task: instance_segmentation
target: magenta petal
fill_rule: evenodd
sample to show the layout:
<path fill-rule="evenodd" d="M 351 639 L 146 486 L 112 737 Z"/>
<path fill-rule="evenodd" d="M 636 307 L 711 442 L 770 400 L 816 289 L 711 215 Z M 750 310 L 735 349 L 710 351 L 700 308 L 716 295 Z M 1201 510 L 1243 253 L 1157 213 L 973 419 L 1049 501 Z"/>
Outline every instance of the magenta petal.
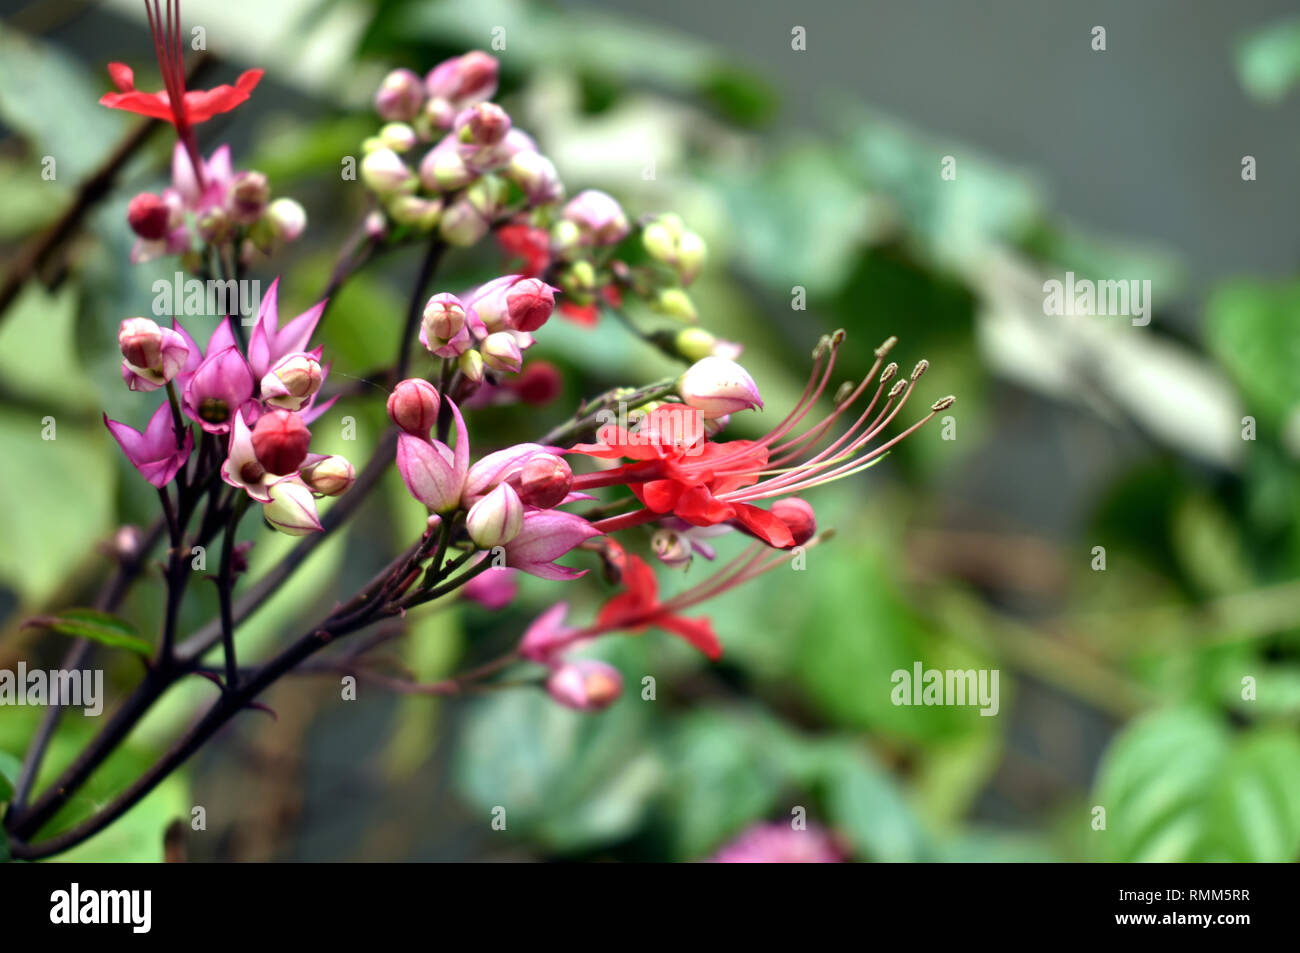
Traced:
<path fill-rule="evenodd" d="M 586 520 L 574 514 L 555 510 L 531 510 L 525 516 L 523 530 L 505 547 L 506 565 L 545 579 L 562 580 L 577 578 L 587 572 L 556 565 L 553 561 L 588 539 L 602 534 Z"/>
<path fill-rule="evenodd" d="M 561 602 L 552 606 L 530 624 L 519 644 L 519 651 L 521 655 L 532 660 L 545 663 L 556 649 L 566 645 L 568 636 L 574 631 L 563 624 L 568 608 L 567 603 Z"/>
<path fill-rule="evenodd" d="M 110 420 L 105 413 L 103 418 L 106 426 L 117 441 L 131 464 L 153 485 L 161 488 L 169 483 L 188 459 L 193 447 L 193 433 L 187 427 L 182 446 L 177 448 L 169 404 L 164 403 L 156 411 L 143 433 L 122 423 Z"/>
<path fill-rule="evenodd" d="M 432 443 L 404 432 L 399 435 L 396 460 L 398 468 L 404 482 L 413 497 L 436 512 L 444 512 L 458 505 L 463 483 L 463 475 L 459 477 L 450 459 L 451 452 L 445 445 Z"/>

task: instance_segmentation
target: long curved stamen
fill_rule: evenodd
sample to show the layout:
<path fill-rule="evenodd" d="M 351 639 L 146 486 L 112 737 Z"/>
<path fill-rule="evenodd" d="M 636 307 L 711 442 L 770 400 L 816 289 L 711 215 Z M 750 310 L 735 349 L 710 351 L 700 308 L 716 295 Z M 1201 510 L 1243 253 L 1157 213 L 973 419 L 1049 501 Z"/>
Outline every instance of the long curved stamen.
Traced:
<path fill-rule="evenodd" d="M 769 446 L 796 426 L 816 404 L 829 381 L 835 365 L 839 344 L 843 339 L 843 332 L 839 332 L 825 340 L 825 346 L 817 348 L 813 369 L 803 393 L 795 406 L 777 426 L 764 437 L 750 443 L 745 448 L 729 452 L 702 465 L 715 472 L 722 466 L 742 458 L 751 457 L 756 448 Z M 830 353 L 824 368 L 819 375 L 823 349 Z M 680 464 L 687 469 L 692 467 L 692 461 L 684 460 Z"/>
<path fill-rule="evenodd" d="M 825 451 L 803 465 L 800 471 L 766 481 L 732 494 L 724 494 L 719 498 L 731 502 L 740 502 L 763 498 L 780 493 L 794 492 L 796 487 L 800 489 L 818 485 L 853 467 L 897 442 L 898 438 L 872 451 L 868 457 L 859 458 L 855 463 L 852 458 L 861 448 L 874 439 L 891 423 L 906 403 L 912 389 L 901 380 L 894 388 L 902 387 L 900 398 L 891 411 L 888 402 L 881 412 L 881 417 L 876 420 L 867 431 L 860 435 L 839 455 L 839 459 L 850 457 L 849 463 L 837 464 L 832 460 L 825 458 Z M 810 474 L 832 467 L 829 471 L 809 479 Z"/>

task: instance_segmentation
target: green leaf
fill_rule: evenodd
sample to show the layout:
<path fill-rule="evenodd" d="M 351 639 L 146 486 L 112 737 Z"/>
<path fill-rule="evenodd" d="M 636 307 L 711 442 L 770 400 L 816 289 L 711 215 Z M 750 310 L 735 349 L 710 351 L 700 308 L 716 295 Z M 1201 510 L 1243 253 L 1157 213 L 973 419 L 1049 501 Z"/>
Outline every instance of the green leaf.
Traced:
<path fill-rule="evenodd" d="M 35 617 L 26 621 L 23 627 L 43 627 L 61 634 L 89 639 L 109 647 L 125 649 L 149 658 L 153 652 L 153 646 L 139 635 L 130 623 L 114 615 L 91 609 L 68 609 L 56 615 Z"/>
<path fill-rule="evenodd" d="M 826 748 L 822 783 L 827 811 L 836 829 L 845 834 L 863 859 L 887 862 L 909 862 L 927 859 L 930 848 L 927 834 L 890 774 L 877 763 L 867 750 L 852 742 L 838 742 Z"/>
<path fill-rule="evenodd" d="M 1300 849 L 1300 806 L 1293 794 L 1300 782 L 1300 741 L 1294 734 L 1260 728 L 1234 736 L 1216 716 L 1192 709 L 1176 709 L 1148 715 L 1127 727 L 1104 755 L 1094 801 L 1106 809 L 1107 830 L 1092 832 L 1099 857 L 1113 861 L 1226 862 L 1277 862 L 1293 860 Z"/>
<path fill-rule="evenodd" d="M 1239 280 L 1216 289 L 1207 305 L 1206 342 L 1232 376 L 1248 402 L 1246 412 L 1275 423 L 1279 422 L 1300 403 L 1300 376 L 1295 372 L 1300 363 L 1300 326 L 1294 318 L 1300 311 L 1300 282 L 1273 283 Z"/>

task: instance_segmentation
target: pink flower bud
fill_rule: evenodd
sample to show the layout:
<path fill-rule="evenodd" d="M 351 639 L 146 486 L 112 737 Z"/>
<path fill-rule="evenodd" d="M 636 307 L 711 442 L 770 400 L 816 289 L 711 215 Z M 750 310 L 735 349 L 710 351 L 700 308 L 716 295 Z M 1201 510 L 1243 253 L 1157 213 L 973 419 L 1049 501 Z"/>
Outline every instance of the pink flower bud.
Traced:
<path fill-rule="evenodd" d="M 426 92 L 419 76 L 409 69 L 396 69 L 389 73 L 382 82 L 375 96 L 375 108 L 380 117 L 389 121 L 411 121 L 418 116 L 423 105 Z"/>
<path fill-rule="evenodd" d="M 140 238 L 151 241 L 162 239 L 167 232 L 171 213 L 169 208 L 161 197 L 153 193 L 144 192 L 135 196 L 128 205 L 127 217 L 130 227 Z"/>
<path fill-rule="evenodd" d="M 293 199 L 285 197 L 272 201 L 266 210 L 266 219 L 275 237 L 281 241 L 290 242 L 295 241 L 305 229 L 307 222 L 306 214 L 301 204 Z"/>
<path fill-rule="evenodd" d="M 518 491 L 521 501 L 527 505 L 542 509 L 550 509 L 560 504 L 571 491 L 573 476 L 570 466 L 561 458 L 549 453 L 537 453 L 528 458 L 519 472 L 518 481 Z"/>
<path fill-rule="evenodd" d="M 473 245 L 485 236 L 489 229 L 489 223 L 465 196 L 462 196 L 444 210 L 440 223 L 440 235 L 448 244 L 458 247 L 467 247 Z"/>
<path fill-rule="evenodd" d="M 490 369 L 501 372 L 510 373 L 517 373 L 522 368 L 522 354 L 513 334 L 506 330 L 488 335 L 480 345 L 479 349 L 482 355 L 483 363 Z"/>
<path fill-rule="evenodd" d="M 486 328 L 493 333 L 510 329 L 525 332 L 535 331 L 547 321 L 553 311 L 555 288 L 536 278 L 527 278 L 517 275 L 507 275 L 489 282 L 476 290 L 470 300 L 470 304 Z"/>
<path fill-rule="evenodd" d="M 152 391 L 172 380 L 184 367 L 190 355 L 189 345 L 181 334 L 169 328 L 161 328 L 152 320 L 141 316 L 123 321 L 119 329 L 119 344 L 124 360 L 122 372 L 129 388 L 136 391 Z"/>
<path fill-rule="evenodd" d="M 227 209 L 232 220 L 238 224 L 249 225 L 261 218 L 270 200 L 270 187 L 266 176 L 260 172 L 244 171 L 235 176 L 230 185 L 227 195 Z"/>
<path fill-rule="evenodd" d="M 291 411 L 300 411 L 319 390 L 322 382 L 322 369 L 318 360 L 311 353 L 297 352 L 285 356 L 275 363 L 262 380 L 260 386 L 262 398 L 271 406 Z"/>
<path fill-rule="evenodd" d="M 446 60 L 429 72 L 425 79 L 426 92 L 431 99 L 443 100 L 459 108 L 490 98 L 496 91 L 498 79 L 498 65 L 495 58 L 481 51 L 472 51 L 461 56 Z"/>
<path fill-rule="evenodd" d="M 460 299 L 451 294 L 441 293 L 430 298 L 424 309 L 420 335 L 421 343 L 438 357 L 456 357 L 468 348 L 472 342 L 467 326 L 468 318 L 466 310 Z"/>
<path fill-rule="evenodd" d="M 597 660 L 586 659 L 562 663 L 553 670 L 547 682 L 547 691 L 554 700 L 567 707 L 581 711 L 596 711 L 606 708 L 620 696 L 622 688 L 622 676 L 618 671 L 606 663 Z"/>
<path fill-rule="evenodd" d="M 816 521 L 813 507 L 801 498 L 787 497 L 775 501 L 770 508 L 770 512 L 784 523 L 790 531 L 796 545 L 803 545 L 816 534 Z"/>
<path fill-rule="evenodd" d="M 501 142 L 512 127 L 509 115 L 498 105 L 488 102 L 481 102 L 464 110 L 456 117 L 453 127 L 453 133 L 460 142 L 477 146 L 492 146 Z"/>
<path fill-rule="evenodd" d="M 714 418 L 763 405 L 757 386 L 746 370 L 738 364 L 725 358 L 710 356 L 695 363 L 678 379 L 677 392 L 689 406 L 698 410 L 704 418 Z"/>
<path fill-rule="evenodd" d="M 277 530 L 290 536 L 302 536 L 322 529 L 312 492 L 304 485 L 291 480 L 285 480 L 272 485 L 268 491 L 271 501 L 263 505 L 264 518 Z"/>
<path fill-rule="evenodd" d="M 325 496 L 337 496 L 347 491 L 355 481 L 355 467 L 342 455 L 333 455 L 301 469 L 300 475 L 305 484 L 315 493 Z"/>
<path fill-rule="evenodd" d="M 478 174 L 468 165 L 455 148 L 440 144 L 425 155 L 419 166 L 419 176 L 421 184 L 430 192 L 447 192 L 462 188 L 472 182 Z"/>
<path fill-rule="evenodd" d="M 379 148 L 367 154 L 361 162 L 361 175 L 363 180 L 370 189 L 382 195 L 403 191 L 412 191 L 417 180 L 400 156 L 393 150 L 386 148 Z"/>
<path fill-rule="evenodd" d="M 514 489 L 505 483 L 501 483 L 471 507 L 466 518 L 466 528 L 472 540 L 482 549 L 505 545 L 518 536 L 523 526 L 524 506 Z"/>
<path fill-rule="evenodd" d="M 257 460 L 269 473 L 281 476 L 293 473 L 306 457 L 310 441 L 310 432 L 298 414 L 283 409 L 276 409 L 263 414 L 258 420 L 252 431 L 252 443 Z"/>
<path fill-rule="evenodd" d="M 557 201 L 563 197 L 564 189 L 554 164 L 547 158 L 539 153 L 530 151 L 521 151 L 513 156 L 505 170 L 506 177 L 520 186 L 527 197 L 530 205 L 541 205 Z"/>
<path fill-rule="evenodd" d="M 584 244 L 603 246 L 616 244 L 627 235 L 630 227 L 627 218 L 617 201 L 607 194 L 597 190 L 587 190 L 580 193 L 565 205 L 562 215 L 563 219 L 577 226 Z"/>
<path fill-rule="evenodd" d="M 435 199 L 431 200 L 412 195 L 402 194 L 390 201 L 387 206 L 388 213 L 397 224 L 411 226 L 423 232 L 428 232 L 437 225 L 442 209 L 441 200 Z"/>
<path fill-rule="evenodd" d="M 440 395 L 432 384 L 423 379 L 413 378 L 399 382 L 388 399 L 387 408 L 390 419 L 406 432 L 428 440 L 431 429 L 436 423 L 440 407 Z"/>

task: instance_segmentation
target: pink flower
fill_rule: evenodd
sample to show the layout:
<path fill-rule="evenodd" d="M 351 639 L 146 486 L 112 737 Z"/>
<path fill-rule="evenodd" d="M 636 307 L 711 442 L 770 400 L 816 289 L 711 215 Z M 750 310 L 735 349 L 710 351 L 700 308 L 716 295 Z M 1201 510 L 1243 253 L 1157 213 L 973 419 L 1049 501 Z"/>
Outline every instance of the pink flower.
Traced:
<path fill-rule="evenodd" d="M 515 571 L 505 567 L 493 567 L 476 576 L 463 586 L 460 591 L 462 597 L 491 610 L 497 610 L 505 607 L 514 599 L 518 591 L 518 584 L 515 578 Z"/>
<path fill-rule="evenodd" d="M 308 343 L 322 315 L 326 302 L 320 302 L 287 323 L 283 328 L 279 327 L 278 308 L 278 276 L 268 288 L 262 299 L 257 323 L 250 337 L 248 349 L 248 360 L 253 372 L 259 380 L 282 358 L 292 353 L 308 351 Z"/>
<path fill-rule="evenodd" d="M 164 402 L 153 415 L 143 433 L 125 424 L 111 420 L 104 414 L 105 424 L 131 463 L 148 482 L 160 488 L 168 484 L 188 459 L 193 447 L 193 434 L 187 426 L 183 441 L 178 448 L 170 407 Z"/>
<path fill-rule="evenodd" d="M 221 468 L 221 475 L 224 482 L 234 487 L 244 489 L 253 500 L 264 504 L 272 501 L 267 487 L 272 481 L 265 468 L 258 460 L 253 444 L 251 431 L 246 422 L 242 410 L 238 410 L 232 427 L 228 455 Z"/>
<path fill-rule="evenodd" d="M 525 514 L 520 532 L 504 547 L 507 565 L 543 579 L 570 580 L 585 575 L 586 570 L 574 570 L 553 562 L 588 539 L 601 535 L 588 521 L 574 514 L 556 510 L 530 510 Z"/>
<path fill-rule="evenodd" d="M 228 433 L 236 413 L 252 401 L 255 380 L 243 356 L 234 344 L 214 350 L 210 342 L 207 355 L 188 381 L 183 400 L 183 406 L 187 415 L 209 433 Z M 229 328 L 224 321 L 213 337 L 217 340 L 222 328 Z"/>
<path fill-rule="evenodd" d="M 442 397 L 451 407 L 456 429 L 456 446 L 454 451 L 441 441 L 424 439 L 406 432 L 399 435 L 396 460 L 398 468 L 404 482 L 412 496 L 435 513 L 446 513 L 459 508 L 469 466 L 469 443 L 463 417 L 453 401 L 446 396 Z"/>
<path fill-rule="evenodd" d="M 840 863 L 846 861 L 846 854 L 827 830 L 813 823 L 803 830 L 795 830 L 787 823 L 766 823 L 752 826 L 714 855 L 711 862 L 720 863 Z"/>

